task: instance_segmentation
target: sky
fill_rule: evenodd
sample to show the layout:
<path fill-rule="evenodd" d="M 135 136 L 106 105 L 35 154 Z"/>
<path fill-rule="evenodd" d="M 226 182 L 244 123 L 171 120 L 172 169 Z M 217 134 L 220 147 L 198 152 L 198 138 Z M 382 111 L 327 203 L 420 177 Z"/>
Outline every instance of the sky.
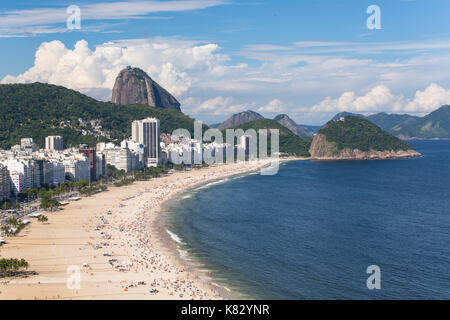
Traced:
<path fill-rule="evenodd" d="M 60 85 L 76 90 L 100 100 L 109 101 L 115 78 L 121 69 L 129 65 L 141 68 L 180 101 L 183 112 L 208 124 L 220 122 L 237 112 L 251 109 L 269 118 L 284 112 L 301 124 L 323 124 L 337 113 L 345 111 L 369 114 L 380 112 L 424 115 L 450 102 L 450 18 L 450 0 L 277 0 L 241 0 L 108 1 L 104 0 L 68 1 L 0 0 L 0 83 L 27 83 L 36 81 Z"/>

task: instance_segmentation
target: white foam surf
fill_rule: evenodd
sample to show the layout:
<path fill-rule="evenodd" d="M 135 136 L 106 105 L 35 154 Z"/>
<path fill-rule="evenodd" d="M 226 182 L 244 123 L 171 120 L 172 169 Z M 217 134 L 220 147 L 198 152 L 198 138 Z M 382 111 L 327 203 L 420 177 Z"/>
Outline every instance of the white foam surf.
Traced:
<path fill-rule="evenodd" d="M 166 230 L 169 235 L 170 235 L 171 239 L 178 243 L 179 244 L 184 244 L 180 238 L 175 234 L 167 229 Z"/>

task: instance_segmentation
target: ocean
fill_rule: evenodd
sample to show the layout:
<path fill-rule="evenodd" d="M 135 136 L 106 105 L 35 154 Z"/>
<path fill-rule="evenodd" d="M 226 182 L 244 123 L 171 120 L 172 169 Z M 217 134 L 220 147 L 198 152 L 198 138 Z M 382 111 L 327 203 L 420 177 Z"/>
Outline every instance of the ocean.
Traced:
<path fill-rule="evenodd" d="M 378 161 L 347 161 L 325 162 L 297 161 L 282 164 L 277 175 L 265 176 L 254 174 L 226 179 L 190 191 L 170 203 L 166 224 L 168 230 L 179 239 L 181 250 L 210 270 L 215 282 L 229 289 L 239 298 L 262 299 L 450 299 L 450 141 L 410 141 L 413 148 L 423 154 L 422 158 Z M 380 289 L 369 290 L 366 283 L 370 275 L 365 271 L 372 265 L 378 265 Z"/>

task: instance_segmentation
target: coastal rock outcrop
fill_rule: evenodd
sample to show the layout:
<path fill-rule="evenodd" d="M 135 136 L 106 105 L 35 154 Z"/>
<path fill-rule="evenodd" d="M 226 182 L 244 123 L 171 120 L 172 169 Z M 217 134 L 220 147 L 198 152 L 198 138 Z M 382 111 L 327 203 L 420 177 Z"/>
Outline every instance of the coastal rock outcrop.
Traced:
<path fill-rule="evenodd" d="M 120 72 L 116 79 L 112 92 L 112 102 L 116 104 L 126 105 L 133 104 L 146 104 L 152 107 L 170 109 L 175 109 L 181 111 L 179 102 L 166 90 L 148 76 L 142 69 L 127 67 Z"/>
<path fill-rule="evenodd" d="M 333 144 L 326 141 L 325 135 L 321 134 L 317 134 L 313 140 L 310 149 L 311 157 L 316 160 L 378 160 L 400 158 L 418 157 L 422 155 L 413 149 L 405 150 L 390 150 L 378 151 L 376 150 L 362 151 L 358 149 L 344 149 L 336 152 L 336 146 Z"/>
<path fill-rule="evenodd" d="M 387 133 L 369 121 L 358 117 L 351 116 L 328 122 L 315 136 L 313 140 L 309 151 L 313 160 L 366 160 L 385 159 L 417 157 L 422 155 L 411 148 L 407 143 Z"/>

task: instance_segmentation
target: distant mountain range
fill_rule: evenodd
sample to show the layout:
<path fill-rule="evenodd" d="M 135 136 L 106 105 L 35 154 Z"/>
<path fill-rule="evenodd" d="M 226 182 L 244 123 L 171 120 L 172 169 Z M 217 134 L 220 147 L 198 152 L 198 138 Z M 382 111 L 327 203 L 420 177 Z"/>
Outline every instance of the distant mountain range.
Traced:
<path fill-rule="evenodd" d="M 321 126 L 299 125 L 294 122 L 287 114 L 280 114 L 273 119 L 288 129 L 293 133 L 301 137 L 306 138 L 311 138 L 320 130 Z M 222 130 L 240 125 L 249 122 L 260 119 L 265 119 L 262 115 L 256 112 L 251 110 L 247 110 L 233 115 L 222 123 L 218 123 L 210 125 L 211 128 L 216 128 Z"/>
<path fill-rule="evenodd" d="M 335 115 L 331 120 L 337 120 L 349 116 L 354 116 L 366 119 L 370 121 L 387 132 L 402 139 L 446 139 L 450 138 L 450 106 L 446 105 L 433 112 L 423 117 L 419 117 L 406 114 L 389 114 L 382 112 L 367 116 L 348 112 L 342 112 Z M 317 126 L 298 124 L 285 114 L 280 114 L 273 119 L 300 137 L 312 137 L 324 126 Z M 263 116 L 253 111 L 249 110 L 234 115 L 221 124 L 217 124 L 211 127 L 225 128 L 235 126 L 258 119 L 263 119 Z"/>
<path fill-rule="evenodd" d="M 260 129 L 268 129 L 269 136 L 271 134 L 271 130 L 275 129 L 279 129 L 279 151 L 282 153 L 292 155 L 307 157 L 310 155 L 309 150 L 311 144 L 312 138 L 303 138 L 294 133 L 276 120 L 260 118 L 260 119 L 255 120 L 239 124 L 239 125 L 232 127 L 232 129 L 242 129 L 245 131 L 249 129 L 254 129 L 258 133 Z M 268 136 L 268 150 L 271 150 L 271 140 Z"/>
<path fill-rule="evenodd" d="M 391 129 L 391 133 L 402 138 L 423 138 L 425 139 L 442 138 L 450 139 L 450 106 L 446 105 L 438 109 L 423 117 L 414 119 L 409 121 L 404 121 Z"/>
<path fill-rule="evenodd" d="M 357 114 L 348 112 L 342 112 L 335 115 L 331 120 L 337 120 L 344 117 L 349 116 L 354 116 L 364 118 L 369 120 L 385 131 L 390 132 L 395 127 L 402 123 L 411 121 L 419 118 L 420 117 L 413 116 L 406 114 L 388 114 L 383 112 L 367 116 L 361 114 Z"/>

